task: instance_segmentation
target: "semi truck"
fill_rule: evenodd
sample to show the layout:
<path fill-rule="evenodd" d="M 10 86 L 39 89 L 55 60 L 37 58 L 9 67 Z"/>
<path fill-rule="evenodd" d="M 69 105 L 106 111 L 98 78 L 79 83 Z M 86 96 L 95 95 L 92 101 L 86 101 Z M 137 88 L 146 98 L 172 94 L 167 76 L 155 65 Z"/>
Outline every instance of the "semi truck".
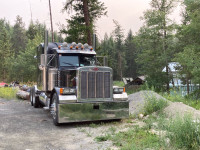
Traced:
<path fill-rule="evenodd" d="M 45 109 L 50 111 L 53 121 L 56 126 L 63 123 L 80 122 L 88 121 L 111 120 L 126 118 L 129 116 L 129 105 L 127 93 L 125 92 L 125 88 L 121 87 L 113 86 L 113 69 L 107 66 L 106 65 L 105 57 L 103 63 L 99 63 L 95 50 L 93 47 L 87 44 L 75 43 L 76 42 L 68 43 L 48 43 L 47 40 L 37 47 L 37 56 L 35 57 L 37 60 L 37 84 L 30 88 L 30 97 L 31 105 L 35 107 L 42 107 Z"/>

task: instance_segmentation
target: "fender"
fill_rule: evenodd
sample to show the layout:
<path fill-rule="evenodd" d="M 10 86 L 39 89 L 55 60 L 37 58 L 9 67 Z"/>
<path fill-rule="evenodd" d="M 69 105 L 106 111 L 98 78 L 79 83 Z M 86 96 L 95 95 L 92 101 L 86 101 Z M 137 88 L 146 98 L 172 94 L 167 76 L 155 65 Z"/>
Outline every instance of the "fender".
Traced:
<path fill-rule="evenodd" d="M 60 88 L 56 87 L 53 87 L 55 88 L 51 91 L 50 102 L 49 104 L 51 105 L 52 103 L 53 94 L 56 93 L 57 95 L 58 100 L 59 98 L 60 92 Z"/>

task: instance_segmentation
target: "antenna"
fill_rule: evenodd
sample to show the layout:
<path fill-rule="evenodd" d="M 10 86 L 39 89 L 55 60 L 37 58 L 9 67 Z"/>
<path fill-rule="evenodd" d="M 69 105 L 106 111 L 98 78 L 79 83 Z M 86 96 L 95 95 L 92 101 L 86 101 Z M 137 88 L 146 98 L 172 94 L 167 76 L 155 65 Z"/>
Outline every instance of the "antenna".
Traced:
<path fill-rule="evenodd" d="M 52 38 L 52 42 L 54 42 L 54 36 L 53 29 L 52 16 L 51 8 L 51 4 L 50 0 L 49 1 L 49 7 L 50 15 L 51 29 Z"/>

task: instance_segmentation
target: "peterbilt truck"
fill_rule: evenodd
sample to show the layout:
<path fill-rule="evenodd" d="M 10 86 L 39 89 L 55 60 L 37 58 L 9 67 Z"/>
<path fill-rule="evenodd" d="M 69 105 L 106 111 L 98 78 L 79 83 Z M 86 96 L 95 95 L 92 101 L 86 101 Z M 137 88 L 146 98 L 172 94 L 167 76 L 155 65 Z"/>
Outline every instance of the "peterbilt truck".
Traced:
<path fill-rule="evenodd" d="M 55 125 L 60 125 L 61 123 L 82 122 L 87 121 L 112 120 L 126 118 L 129 116 L 129 105 L 127 93 L 123 87 L 119 87 L 113 86 L 113 72 L 112 68 L 108 67 L 104 64 L 100 65 L 97 59 L 95 50 L 87 44 L 65 43 L 50 43 L 40 44 L 37 49 L 37 54 L 36 58 L 38 63 L 37 80 L 37 84 L 31 88 L 30 97 L 31 105 L 36 108 L 41 106 L 45 109 L 50 110 Z"/>

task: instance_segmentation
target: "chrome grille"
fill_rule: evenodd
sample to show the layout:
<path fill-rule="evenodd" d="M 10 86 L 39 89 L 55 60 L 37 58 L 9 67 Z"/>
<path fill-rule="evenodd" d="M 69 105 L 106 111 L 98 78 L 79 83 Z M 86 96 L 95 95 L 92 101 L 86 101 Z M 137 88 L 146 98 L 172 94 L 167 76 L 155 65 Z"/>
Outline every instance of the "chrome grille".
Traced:
<path fill-rule="evenodd" d="M 80 87 L 81 91 L 81 99 L 88 99 L 103 98 L 101 99 L 111 98 L 111 90 L 110 92 L 111 85 L 110 76 L 111 76 L 110 72 L 98 72 L 82 71 L 81 74 L 81 83 Z"/>

